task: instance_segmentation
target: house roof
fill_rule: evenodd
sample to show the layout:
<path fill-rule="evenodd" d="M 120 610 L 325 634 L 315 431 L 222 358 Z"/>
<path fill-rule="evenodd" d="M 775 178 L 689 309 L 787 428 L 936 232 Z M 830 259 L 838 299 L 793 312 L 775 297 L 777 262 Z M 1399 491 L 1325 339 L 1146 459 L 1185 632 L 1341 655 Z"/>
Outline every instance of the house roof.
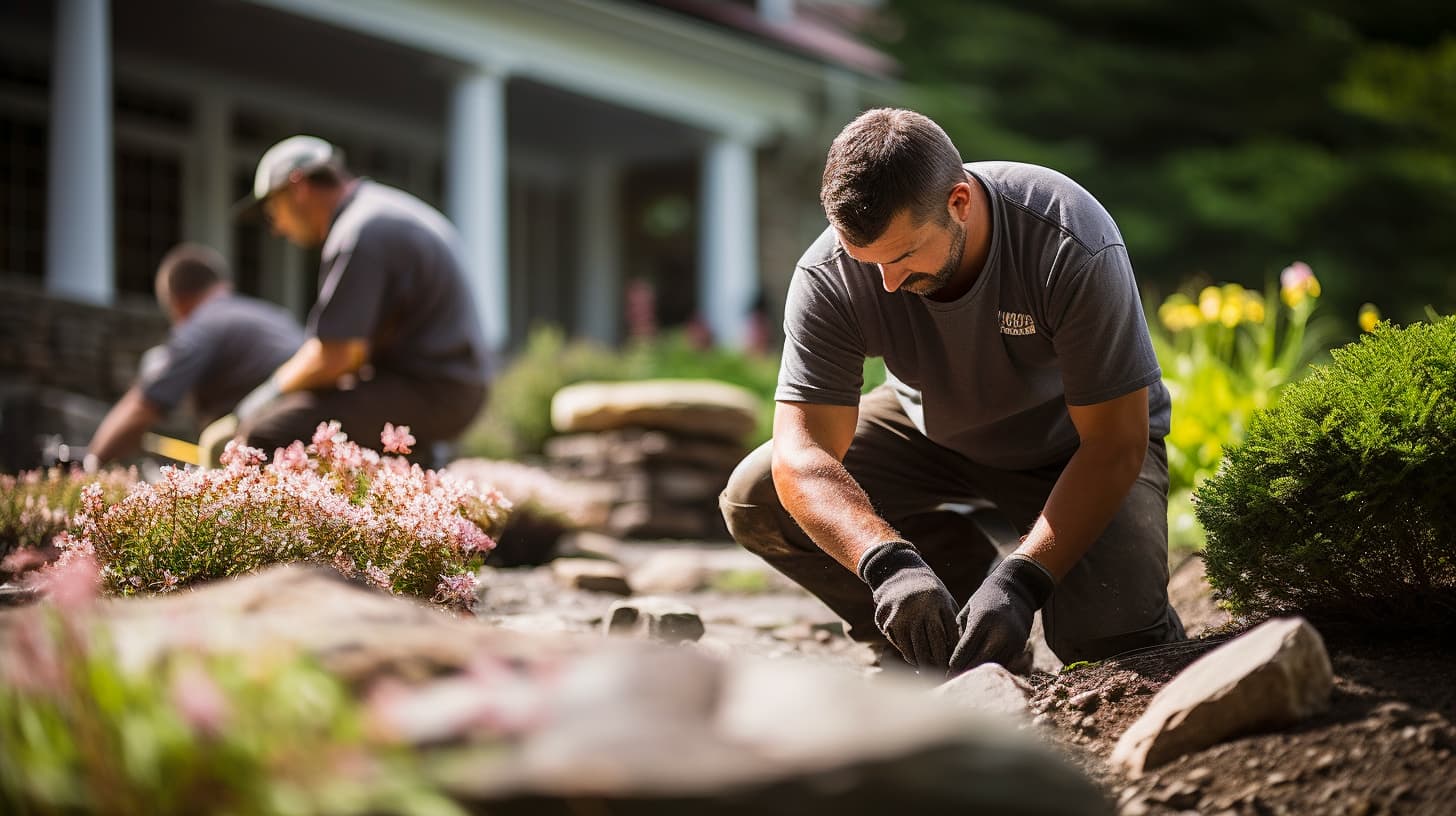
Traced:
<path fill-rule="evenodd" d="M 782 22 L 769 19 L 757 12 L 750 4 L 709 0 L 635 0 L 640 3 L 742 33 L 789 52 L 876 78 L 889 78 L 898 73 L 898 64 L 892 57 L 868 44 L 854 33 L 867 21 L 870 10 L 861 6 L 830 2 L 798 2 L 792 19 Z"/>

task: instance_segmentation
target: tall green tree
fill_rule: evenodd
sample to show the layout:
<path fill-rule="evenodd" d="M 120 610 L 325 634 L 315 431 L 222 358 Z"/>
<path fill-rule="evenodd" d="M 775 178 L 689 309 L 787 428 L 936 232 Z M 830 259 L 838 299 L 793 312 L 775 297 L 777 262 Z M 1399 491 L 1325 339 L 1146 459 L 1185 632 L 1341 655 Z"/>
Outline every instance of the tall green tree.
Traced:
<path fill-rule="evenodd" d="M 903 65 L 909 103 L 940 121 L 968 159 L 1011 159 L 1043 164 L 1064 171 L 1096 194 L 1119 220 L 1141 278 L 1166 292 L 1197 276 L 1257 286 L 1293 259 L 1309 261 L 1325 283 L 1326 301 L 1353 332 L 1355 310 L 1362 301 L 1376 301 L 1395 319 L 1417 319 L 1426 304 L 1450 313 L 1456 306 L 1456 5 L 1397 0 L 1373 4 L 1341 0 L 1228 0 L 1218 3 L 1180 3 L 1154 0 L 891 0 L 884 40 Z"/>

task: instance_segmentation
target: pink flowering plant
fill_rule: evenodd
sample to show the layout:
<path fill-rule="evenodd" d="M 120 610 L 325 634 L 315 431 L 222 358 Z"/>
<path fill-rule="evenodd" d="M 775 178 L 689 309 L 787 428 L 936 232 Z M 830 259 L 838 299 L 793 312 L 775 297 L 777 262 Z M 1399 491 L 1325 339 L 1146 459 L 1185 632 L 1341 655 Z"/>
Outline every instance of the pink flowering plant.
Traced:
<path fill-rule="evenodd" d="M 135 469 L 111 469 L 90 476 L 77 469 L 54 468 L 0 476 L 0 582 L 10 575 L 22 573 L 54 559 L 56 554 L 51 545 L 57 535 L 68 530 L 82 503 L 82 491 L 93 485 L 102 507 L 118 501 L 138 479 Z"/>
<path fill-rule="evenodd" d="M 496 491 L 409 463 L 403 457 L 415 442 L 407 426 L 386 425 L 381 437 L 384 456 L 348 440 L 336 422 L 321 423 L 307 447 L 301 441 L 275 451 L 270 462 L 262 450 L 230 442 L 218 470 L 164 469 L 158 482 L 137 484 L 124 499 L 108 507 L 98 486 L 82 489 L 81 511 L 70 532 L 59 537 L 60 567 L 75 559 L 94 557 L 101 566 L 103 587 L 114 594 L 168 593 L 192 583 L 249 573 L 269 564 L 298 561 L 325 564 L 392 593 L 418 596 L 446 606 L 469 607 L 476 591 L 475 573 L 506 520 L 511 504 Z"/>

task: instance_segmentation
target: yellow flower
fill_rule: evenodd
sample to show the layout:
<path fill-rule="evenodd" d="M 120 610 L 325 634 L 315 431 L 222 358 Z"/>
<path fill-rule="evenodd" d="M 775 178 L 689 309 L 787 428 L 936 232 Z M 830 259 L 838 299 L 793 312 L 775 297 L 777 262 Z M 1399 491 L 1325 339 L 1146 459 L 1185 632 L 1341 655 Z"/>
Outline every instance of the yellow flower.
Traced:
<path fill-rule="evenodd" d="M 1198 325 L 1201 321 L 1199 310 L 1185 295 L 1175 294 L 1167 299 L 1158 309 L 1158 317 L 1163 326 L 1173 332 L 1178 332 Z"/>
<path fill-rule="evenodd" d="M 1244 314 L 1244 302 L 1248 295 L 1247 290 L 1239 284 L 1233 283 L 1226 283 L 1221 287 L 1220 294 L 1219 322 L 1227 328 L 1232 328 L 1242 322 Z"/>
<path fill-rule="evenodd" d="M 1204 320 L 1212 322 L 1218 319 L 1222 306 L 1222 297 L 1219 288 L 1214 286 L 1208 286 L 1201 291 L 1198 302 L 1199 309 Z"/>
<path fill-rule="evenodd" d="M 1222 325 L 1228 328 L 1232 328 L 1238 325 L 1242 321 L 1244 312 L 1241 300 L 1229 299 L 1225 299 L 1222 304 L 1219 314 L 1219 320 Z"/>
<path fill-rule="evenodd" d="M 1280 277 L 1281 297 L 1285 304 L 1291 308 L 1296 307 L 1307 298 L 1318 298 L 1321 293 L 1321 287 L 1311 268 L 1304 262 L 1296 261 L 1282 271 Z"/>
<path fill-rule="evenodd" d="M 1265 305 L 1263 299 L 1253 292 L 1250 292 L 1244 303 L 1244 320 L 1250 323 L 1258 324 L 1264 321 L 1266 314 Z"/>
<path fill-rule="evenodd" d="M 1188 297 L 1180 293 L 1175 293 L 1167 298 L 1158 310 L 1158 317 L 1163 326 L 1174 333 L 1197 325 L 1200 321 L 1200 315 L 1197 307 L 1193 305 Z"/>
<path fill-rule="evenodd" d="M 1362 330 L 1366 332 L 1372 332 L 1379 323 L 1381 319 L 1380 311 L 1373 303 L 1365 303 L 1360 307 L 1358 315 L 1358 322 Z"/>

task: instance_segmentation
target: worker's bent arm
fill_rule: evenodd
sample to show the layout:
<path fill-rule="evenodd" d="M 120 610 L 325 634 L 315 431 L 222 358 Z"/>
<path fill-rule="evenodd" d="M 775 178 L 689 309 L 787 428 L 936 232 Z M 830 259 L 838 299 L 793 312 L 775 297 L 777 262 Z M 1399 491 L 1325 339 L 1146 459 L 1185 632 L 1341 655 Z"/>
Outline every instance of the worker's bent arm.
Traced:
<path fill-rule="evenodd" d="M 1069 415 L 1080 436 L 1080 444 L 1053 487 L 1043 511 L 1017 551 L 1035 559 L 1060 581 L 1087 551 L 1113 518 L 1141 471 L 1147 453 L 1149 429 L 1147 388 L 1096 405 L 1068 406 Z"/>
<path fill-rule="evenodd" d="M 143 433 L 162 418 L 162 409 L 144 396 L 139 388 L 134 386 L 112 407 L 103 419 L 89 443 L 87 451 L 88 457 L 95 457 L 95 461 L 102 464 L 138 452 Z"/>
<path fill-rule="evenodd" d="M 342 340 L 321 340 L 317 338 L 309 338 L 294 355 L 282 364 L 274 375 L 279 390 L 284 393 L 318 388 L 334 387 L 340 377 L 355 372 L 367 361 L 369 353 L 369 341 L 361 338 Z"/>
<path fill-rule="evenodd" d="M 871 501 L 841 463 L 854 437 L 858 414 L 858 407 L 821 405 L 793 402 L 778 402 L 774 418 L 772 474 L 780 502 L 818 546 L 854 573 L 865 550 L 883 542 L 901 538 L 899 534 L 874 511 Z"/>

